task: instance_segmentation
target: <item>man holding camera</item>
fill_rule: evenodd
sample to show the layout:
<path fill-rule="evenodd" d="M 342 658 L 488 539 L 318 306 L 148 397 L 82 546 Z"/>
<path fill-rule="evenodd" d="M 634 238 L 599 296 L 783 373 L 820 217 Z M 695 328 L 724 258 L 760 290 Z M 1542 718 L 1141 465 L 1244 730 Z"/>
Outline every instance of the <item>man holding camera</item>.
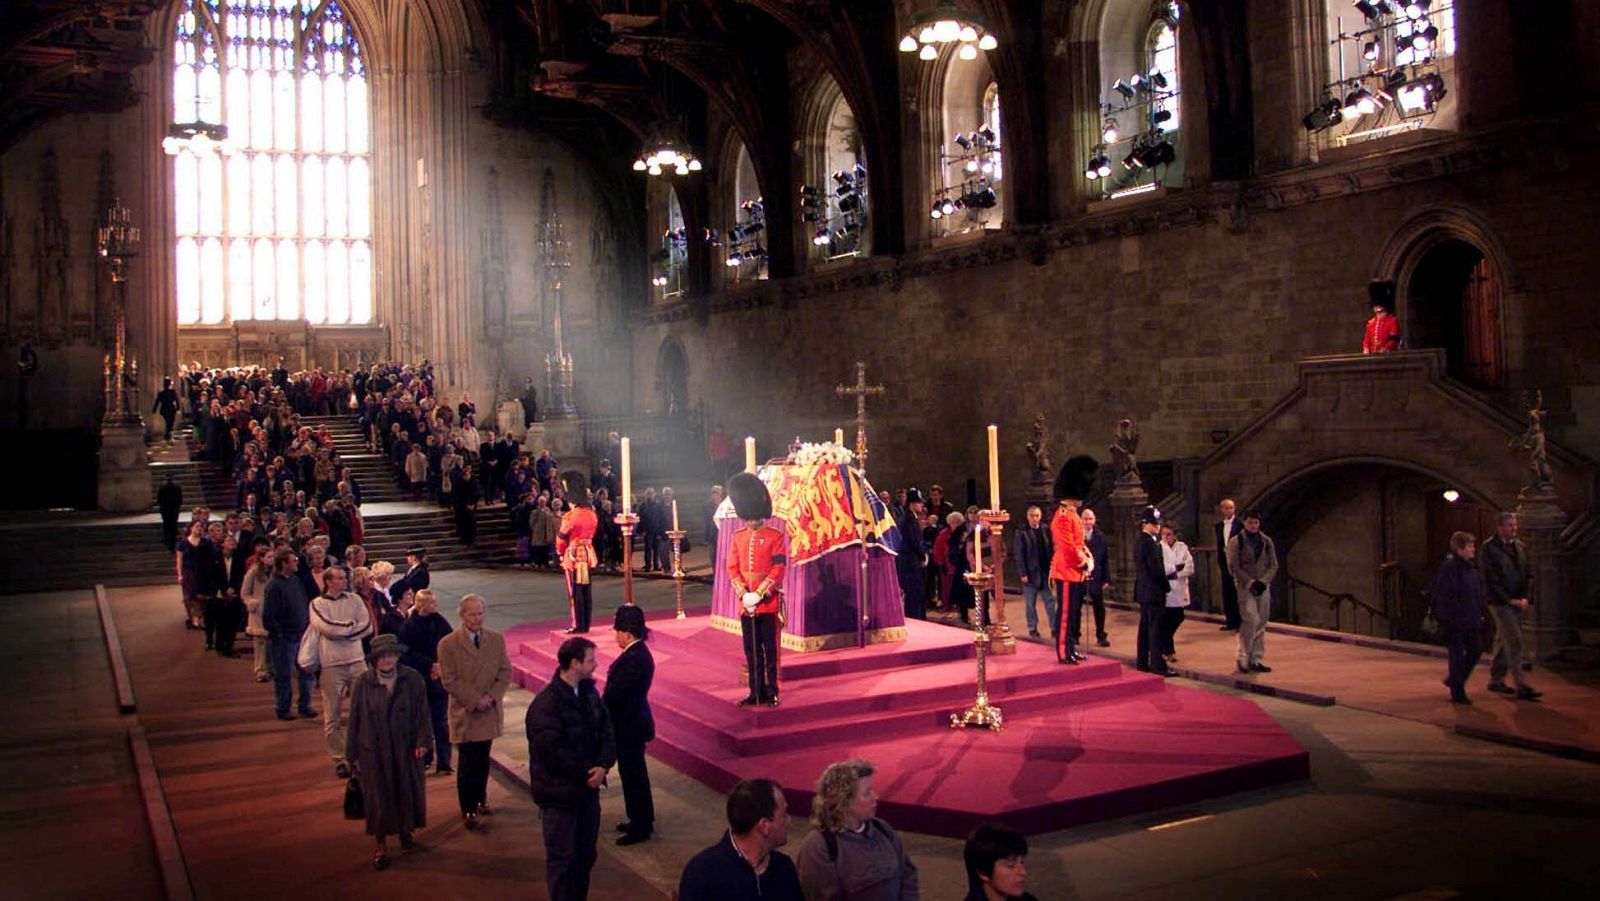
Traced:
<path fill-rule="evenodd" d="M 1244 530 L 1230 538 L 1226 547 L 1228 570 L 1238 590 L 1241 619 L 1237 668 L 1240 673 L 1266 673 L 1272 670 L 1261 662 L 1264 655 L 1264 638 L 1271 607 L 1270 586 L 1278 571 L 1278 561 L 1273 540 L 1261 531 L 1261 518 L 1259 512 L 1249 511 L 1243 517 Z"/>

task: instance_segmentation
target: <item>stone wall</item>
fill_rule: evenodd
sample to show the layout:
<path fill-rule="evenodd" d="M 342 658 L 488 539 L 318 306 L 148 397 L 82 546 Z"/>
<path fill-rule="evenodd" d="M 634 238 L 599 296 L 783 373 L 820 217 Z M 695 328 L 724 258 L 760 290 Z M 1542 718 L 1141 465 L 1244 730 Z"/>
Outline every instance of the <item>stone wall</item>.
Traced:
<path fill-rule="evenodd" d="M 1405 224 L 1425 209 L 1454 209 L 1485 223 L 1504 253 L 1508 287 L 1503 313 L 1508 377 L 1504 391 L 1484 397 L 1511 410 L 1522 387 L 1545 386 L 1557 436 L 1591 457 L 1600 455 L 1600 412 L 1580 401 L 1600 386 L 1600 369 L 1590 373 L 1584 347 L 1600 321 L 1586 284 L 1589 244 L 1564 211 L 1595 208 L 1600 195 L 1592 181 L 1525 167 L 1515 136 L 1488 136 L 1307 169 L 1222 191 L 1196 191 L 1069 221 L 1037 235 L 989 237 L 979 242 L 730 293 L 703 302 L 704 316 L 687 307 L 656 312 L 635 331 L 635 358 L 650 361 L 664 340 L 680 340 L 688 356 L 690 401 L 703 399 L 731 434 L 756 434 L 765 454 L 796 436 L 824 437 L 853 416 L 853 404 L 834 397 L 834 384 L 850 380 L 855 359 L 867 361 L 869 379 L 887 385 L 887 397 L 870 403 L 873 478 L 879 485 L 957 483 L 983 474 L 983 425 L 1000 424 L 1006 502 L 1020 503 L 1028 460 L 1023 448 L 1034 412 L 1047 414 L 1057 459 L 1085 451 L 1103 459 L 1114 420 L 1132 415 L 1144 430 L 1140 454 L 1150 459 L 1203 456 L 1213 449 L 1213 431 L 1236 432 L 1294 386 L 1296 360 L 1357 349 L 1367 312 L 1366 284 L 1415 240 Z M 1575 172 L 1596 159 L 1575 149 L 1568 166 Z M 647 389 L 648 370 L 635 370 L 635 391 Z"/>

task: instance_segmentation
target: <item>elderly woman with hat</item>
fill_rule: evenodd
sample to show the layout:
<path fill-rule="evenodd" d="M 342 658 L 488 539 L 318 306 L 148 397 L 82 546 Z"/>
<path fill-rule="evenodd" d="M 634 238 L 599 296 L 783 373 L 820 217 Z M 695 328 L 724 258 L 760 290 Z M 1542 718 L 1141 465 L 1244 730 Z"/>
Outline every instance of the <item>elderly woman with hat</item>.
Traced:
<path fill-rule="evenodd" d="M 346 739 L 346 756 L 361 784 L 367 833 L 375 837 L 374 867 L 380 871 L 388 866 L 387 836 L 398 834 L 402 849 L 409 851 L 417 847 L 411 833 L 426 824 L 425 760 L 432 751 L 433 738 L 425 683 L 415 670 L 397 665 L 406 648 L 395 635 L 383 634 L 373 639 L 367 658 L 370 667 L 353 682 Z"/>

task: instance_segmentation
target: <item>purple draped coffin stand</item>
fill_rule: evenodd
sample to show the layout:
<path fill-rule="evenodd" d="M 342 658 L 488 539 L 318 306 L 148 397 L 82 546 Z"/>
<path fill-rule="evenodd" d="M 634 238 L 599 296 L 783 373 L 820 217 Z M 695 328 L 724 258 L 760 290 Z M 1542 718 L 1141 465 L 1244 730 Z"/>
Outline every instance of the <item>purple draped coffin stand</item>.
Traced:
<path fill-rule="evenodd" d="M 856 545 L 828 552 L 806 563 L 786 567 L 783 583 L 785 607 L 781 644 L 784 649 L 803 653 L 856 646 L 862 639 L 867 644 L 906 640 L 905 619 L 893 554 L 879 547 L 871 547 L 864 606 L 865 621 L 858 630 L 861 547 Z M 719 526 L 711 622 L 717 629 L 740 634 L 739 605 L 726 571 L 726 559 L 735 532 L 743 525 L 736 519 L 721 519 Z M 787 533 L 785 522 L 776 518 L 767 520 L 770 526 Z"/>

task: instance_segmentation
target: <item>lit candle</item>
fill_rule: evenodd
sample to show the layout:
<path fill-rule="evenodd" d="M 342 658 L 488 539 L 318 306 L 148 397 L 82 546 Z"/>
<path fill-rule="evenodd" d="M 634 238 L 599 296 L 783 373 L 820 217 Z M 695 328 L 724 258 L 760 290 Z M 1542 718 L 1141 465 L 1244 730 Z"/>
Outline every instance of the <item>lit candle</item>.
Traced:
<path fill-rule="evenodd" d="M 844 433 L 842 428 L 836 428 L 834 431 L 834 442 L 842 448 L 844 440 Z"/>
<path fill-rule="evenodd" d="M 755 473 L 757 468 L 756 459 L 756 455 L 755 438 L 747 436 L 744 443 L 745 451 L 746 472 Z"/>
<path fill-rule="evenodd" d="M 970 523 L 972 530 L 972 539 L 974 551 L 974 572 L 982 573 L 983 569 L 983 556 L 982 543 L 981 520 Z M 980 586 L 979 590 L 980 594 L 982 590 Z"/>
<path fill-rule="evenodd" d="M 631 446 L 629 438 L 624 437 L 620 439 L 621 471 L 621 511 L 625 514 L 630 511 L 631 501 Z"/>
<path fill-rule="evenodd" d="M 1000 495 L 997 426 L 990 424 L 987 428 L 989 474 L 990 500 L 989 510 L 996 511 L 1000 510 Z"/>
<path fill-rule="evenodd" d="M 678 503 L 675 498 L 672 503 L 672 527 L 673 531 L 680 531 L 679 522 Z"/>

